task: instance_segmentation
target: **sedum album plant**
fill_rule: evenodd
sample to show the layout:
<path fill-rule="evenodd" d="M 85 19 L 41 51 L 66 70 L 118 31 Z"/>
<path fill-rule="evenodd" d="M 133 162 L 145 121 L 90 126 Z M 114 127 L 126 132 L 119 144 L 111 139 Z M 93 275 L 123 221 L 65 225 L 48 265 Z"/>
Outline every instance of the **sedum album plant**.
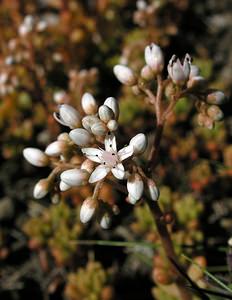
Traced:
<path fill-rule="evenodd" d="M 99 196 L 103 183 L 107 181 L 114 188 L 126 194 L 126 199 L 130 204 L 135 204 L 142 199 L 148 203 L 166 256 L 171 260 L 179 264 L 174 248 L 170 231 L 167 225 L 172 221 L 169 217 L 164 215 L 159 205 L 159 190 L 156 184 L 156 167 L 158 163 L 159 149 L 165 125 L 174 112 L 175 105 L 184 97 L 189 99 L 197 108 L 199 125 L 212 129 L 215 123 L 223 119 L 223 113 L 219 107 L 226 99 L 222 92 L 208 88 L 206 79 L 201 76 L 200 71 L 192 62 L 191 56 L 187 53 L 182 61 L 176 55 L 172 56 L 167 66 L 167 72 L 165 72 L 165 60 L 161 48 L 154 43 L 145 48 L 145 64 L 139 73 L 135 73 L 132 69 L 125 65 L 114 65 L 114 74 L 121 83 L 131 88 L 135 95 L 144 96 L 144 100 L 150 104 L 156 126 L 152 143 L 148 143 L 147 135 L 139 132 L 125 145 L 118 145 L 116 140 L 118 136 L 119 105 L 116 99 L 112 97 L 107 98 L 102 105 L 98 106 L 94 97 L 89 92 L 83 95 L 81 101 L 81 112 L 66 103 L 60 104 L 54 114 L 54 118 L 62 125 L 70 129 L 70 132 L 62 132 L 53 143 L 49 144 L 44 151 L 34 148 L 26 148 L 23 152 L 25 158 L 33 165 L 39 167 L 45 167 L 49 166 L 52 170 L 48 177 L 40 180 L 34 187 L 34 197 L 38 199 L 42 198 L 54 190 L 62 193 L 74 187 L 89 185 L 93 186 L 93 194 L 83 201 L 80 211 L 80 219 L 82 223 L 86 223 L 96 216 L 102 228 L 106 229 L 110 227 L 111 219 L 116 212 L 115 207 L 102 201 Z M 178 299 L 192 299 L 192 295 L 175 267 L 169 262 L 172 275 L 172 282 L 174 282 Z"/>

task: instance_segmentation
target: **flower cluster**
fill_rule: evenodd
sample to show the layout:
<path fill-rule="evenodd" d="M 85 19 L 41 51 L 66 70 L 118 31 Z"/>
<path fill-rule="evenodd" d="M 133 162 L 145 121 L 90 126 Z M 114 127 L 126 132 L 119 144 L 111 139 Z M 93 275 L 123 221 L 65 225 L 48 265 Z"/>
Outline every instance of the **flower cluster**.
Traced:
<path fill-rule="evenodd" d="M 101 185 L 106 177 L 114 183 L 113 178 L 121 180 L 127 180 L 128 202 L 134 204 L 141 199 L 144 191 L 144 183 L 147 184 L 149 194 L 152 200 L 157 200 L 159 196 L 158 190 L 153 180 L 144 178 L 138 166 L 133 158 L 142 154 L 146 150 L 147 144 L 147 138 L 143 133 L 139 133 L 130 140 L 128 145 L 118 150 L 115 133 L 118 127 L 119 108 L 117 100 L 112 97 L 107 98 L 99 108 L 96 101 L 91 93 L 85 93 L 82 97 L 81 101 L 82 111 L 80 112 L 73 107 L 65 103 L 58 106 L 58 111 L 54 113 L 54 118 L 61 124 L 72 129 L 69 133 L 65 132 L 61 133 L 54 142 L 50 143 L 46 148 L 44 152 L 36 148 L 25 148 L 23 152 L 25 158 L 33 165 L 39 167 L 51 166 L 54 169 L 48 177 L 39 181 L 34 188 L 34 197 L 39 199 L 47 195 L 48 192 L 52 190 L 57 183 L 57 176 L 59 179 L 59 189 L 61 192 L 66 191 L 73 187 L 83 186 L 89 184 L 96 184 L 94 190 L 92 197 L 88 197 L 83 203 L 80 212 L 80 218 L 83 223 L 88 222 L 96 212 L 98 207 L 101 211 L 101 218 L 100 223 L 103 228 L 107 228 L 109 225 L 111 212 L 101 202 L 98 198 Z M 79 163 L 75 164 L 75 156 L 79 155 Z"/>

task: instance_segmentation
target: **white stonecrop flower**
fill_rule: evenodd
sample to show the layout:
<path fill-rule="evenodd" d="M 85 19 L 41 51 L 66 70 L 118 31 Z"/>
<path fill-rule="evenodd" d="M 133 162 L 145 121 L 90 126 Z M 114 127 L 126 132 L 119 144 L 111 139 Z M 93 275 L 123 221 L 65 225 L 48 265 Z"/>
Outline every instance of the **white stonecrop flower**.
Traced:
<path fill-rule="evenodd" d="M 188 80 L 190 75 L 191 67 L 191 57 L 187 54 L 186 53 L 183 64 L 180 62 L 179 58 L 176 57 L 176 55 L 173 55 L 168 65 L 168 72 L 170 77 L 175 84 L 180 85 L 184 85 Z"/>
<path fill-rule="evenodd" d="M 125 170 L 122 161 L 132 156 L 133 154 L 133 147 L 129 145 L 125 147 L 118 151 L 117 152 L 116 137 L 112 134 L 108 134 L 105 139 L 105 150 L 98 148 L 83 148 L 82 151 L 85 156 L 89 159 L 100 164 L 100 165 L 95 168 L 89 179 L 89 183 L 93 183 L 101 180 L 106 177 L 110 171 L 117 179 L 123 179 L 125 176 Z"/>

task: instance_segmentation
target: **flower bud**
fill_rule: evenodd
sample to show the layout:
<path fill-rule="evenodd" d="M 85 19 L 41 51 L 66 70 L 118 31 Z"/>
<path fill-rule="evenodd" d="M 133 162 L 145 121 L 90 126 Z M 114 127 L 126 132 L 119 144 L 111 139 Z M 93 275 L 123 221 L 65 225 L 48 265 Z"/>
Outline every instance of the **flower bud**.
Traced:
<path fill-rule="evenodd" d="M 134 151 L 134 155 L 138 155 L 143 153 L 146 149 L 147 145 L 147 140 L 146 136 L 143 133 L 139 133 L 141 134 L 138 134 L 131 139 L 129 145 L 133 146 Z"/>
<path fill-rule="evenodd" d="M 145 60 L 147 65 L 152 69 L 155 74 L 162 72 L 164 65 L 164 60 L 162 51 L 160 47 L 153 43 L 152 44 L 146 47 L 145 50 Z"/>
<path fill-rule="evenodd" d="M 114 113 L 115 119 L 117 120 L 119 116 L 119 107 L 118 102 L 115 98 L 111 97 L 109 97 L 105 100 L 104 105 L 105 105 L 112 109 L 112 110 Z"/>
<path fill-rule="evenodd" d="M 36 29 L 38 32 L 42 32 L 48 27 L 48 23 L 44 20 L 40 20 L 37 25 L 36 28 Z"/>
<path fill-rule="evenodd" d="M 91 134 L 85 129 L 81 128 L 75 128 L 77 129 L 73 129 L 69 134 L 70 138 L 74 141 L 75 144 L 81 147 L 84 146 L 89 146 L 87 145 L 91 144 L 93 138 Z"/>
<path fill-rule="evenodd" d="M 123 84 L 130 86 L 131 86 L 135 85 L 137 80 L 132 70 L 126 66 L 122 65 L 116 65 L 115 67 L 114 65 L 113 71 L 118 80 Z"/>
<path fill-rule="evenodd" d="M 66 132 L 62 132 L 64 133 L 59 134 L 57 138 L 58 141 L 63 141 L 69 143 L 71 140 L 68 133 Z"/>
<path fill-rule="evenodd" d="M 118 126 L 118 124 L 116 120 L 110 120 L 107 124 L 107 128 L 110 129 L 108 130 L 112 132 L 117 130 Z"/>
<path fill-rule="evenodd" d="M 199 67 L 198 67 L 195 65 L 191 65 L 190 68 L 190 73 L 189 77 L 192 78 L 197 76 L 197 78 L 200 74 L 200 71 Z"/>
<path fill-rule="evenodd" d="M 97 207 L 97 201 L 96 201 L 90 197 L 86 199 L 85 199 L 83 203 L 82 204 L 80 211 L 80 220 L 82 223 L 86 223 L 90 221 L 90 220 L 93 216 Z"/>
<path fill-rule="evenodd" d="M 147 65 L 146 65 L 142 68 L 141 72 L 141 76 L 143 79 L 148 81 L 153 79 L 154 77 L 154 73 L 151 68 Z"/>
<path fill-rule="evenodd" d="M 96 101 L 93 96 L 89 93 L 85 93 L 82 97 L 81 101 L 82 107 L 84 111 L 87 115 L 92 115 L 97 113 L 98 106 L 97 105 Z"/>
<path fill-rule="evenodd" d="M 168 65 L 168 72 L 170 77 L 174 83 L 181 86 L 185 84 L 188 81 L 190 73 L 191 59 L 189 55 L 187 54 L 186 54 L 183 65 L 180 61 L 176 56 L 177 55 L 173 55 Z"/>
<path fill-rule="evenodd" d="M 70 127 L 71 129 L 79 127 L 81 123 L 80 119 L 80 115 L 78 111 L 71 106 L 66 104 L 62 104 L 59 109 L 59 113 L 54 113 L 54 116 L 57 121 L 63 125 L 66 126 Z"/>
<path fill-rule="evenodd" d="M 50 156 L 55 156 L 53 157 L 59 156 L 67 151 L 68 147 L 67 143 L 63 141 L 56 141 L 48 145 L 45 151 L 46 154 Z"/>
<path fill-rule="evenodd" d="M 218 121 L 222 120 L 224 115 L 223 114 L 223 113 L 219 107 L 215 105 L 213 105 L 209 107 L 207 111 L 208 116 L 214 120 L 214 121 Z"/>
<path fill-rule="evenodd" d="M 106 229 L 108 229 L 110 227 L 111 221 L 111 217 L 109 213 L 107 212 L 105 213 L 104 213 L 100 221 L 100 224 L 101 228 Z"/>
<path fill-rule="evenodd" d="M 204 78 L 201 76 L 195 76 L 191 78 L 190 78 L 187 83 L 187 88 L 200 88 L 204 87 L 204 86 L 206 82 L 205 78 Z"/>
<path fill-rule="evenodd" d="M 200 126 L 204 126 L 205 119 L 205 115 L 203 113 L 199 113 L 197 117 L 198 125 Z"/>
<path fill-rule="evenodd" d="M 23 151 L 23 155 L 26 160 L 33 165 L 39 167 L 44 167 L 48 165 L 49 161 L 49 160 L 46 154 L 40 150 L 36 148 L 25 148 Z"/>
<path fill-rule="evenodd" d="M 81 165 L 81 169 L 86 170 L 87 172 L 91 174 L 93 172 L 95 164 L 94 166 L 94 162 L 88 159 L 86 159 Z"/>
<path fill-rule="evenodd" d="M 98 122 L 96 123 L 91 126 L 91 130 L 94 135 L 99 136 L 104 136 L 107 132 L 107 128 L 104 124 L 103 122 Z"/>
<path fill-rule="evenodd" d="M 46 196 L 49 191 L 50 185 L 50 183 L 48 179 L 43 179 L 39 180 L 35 186 L 33 191 L 33 195 L 35 199 L 40 199 Z"/>
<path fill-rule="evenodd" d="M 207 97 L 206 101 L 208 102 L 206 103 L 220 105 L 224 103 L 226 99 L 225 95 L 224 93 L 220 91 L 215 91 L 217 92 L 210 93 Z"/>
<path fill-rule="evenodd" d="M 98 111 L 99 117 L 104 123 L 108 123 L 110 120 L 114 119 L 114 113 L 112 109 L 105 105 L 101 105 L 103 106 L 100 106 Z"/>
<path fill-rule="evenodd" d="M 138 200 L 135 198 L 129 193 L 127 199 L 127 200 L 130 204 L 135 205 Z"/>
<path fill-rule="evenodd" d="M 71 188 L 70 185 L 67 184 L 61 180 L 59 185 L 60 191 L 64 191 L 62 192 L 66 191 Z"/>
<path fill-rule="evenodd" d="M 69 169 L 71 170 L 67 170 L 61 173 L 60 177 L 63 182 L 72 187 L 75 186 L 80 186 L 85 185 L 88 181 L 90 175 L 89 174 L 86 170 L 76 169 Z"/>
<path fill-rule="evenodd" d="M 100 122 L 100 119 L 98 117 L 94 116 L 85 116 L 82 120 L 82 126 L 87 130 L 90 132 L 91 132 L 91 128 L 93 124 L 94 125 L 96 123 Z"/>
<path fill-rule="evenodd" d="M 147 183 L 149 195 L 150 195 L 151 200 L 156 201 L 158 200 L 159 196 L 160 195 L 159 190 L 156 185 L 154 181 L 152 179 L 148 179 Z"/>
<path fill-rule="evenodd" d="M 67 95 L 65 91 L 59 91 L 55 92 L 53 97 L 55 102 L 56 103 L 58 104 L 62 104 L 66 101 Z"/>
<path fill-rule="evenodd" d="M 127 189 L 129 194 L 137 201 L 141 198 L 143 193 L 144 188 L 144 184 L 143 181 L 141 177 L 138 173 L 135 173 L 130 176 L 127 181 Z"/>

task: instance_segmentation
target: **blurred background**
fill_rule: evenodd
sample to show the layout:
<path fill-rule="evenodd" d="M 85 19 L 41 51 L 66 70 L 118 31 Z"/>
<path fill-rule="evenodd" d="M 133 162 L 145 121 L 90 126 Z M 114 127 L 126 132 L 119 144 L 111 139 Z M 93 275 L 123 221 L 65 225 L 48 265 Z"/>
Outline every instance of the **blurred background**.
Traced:
<path fill-rule="evenodd" d="M 58 125 L 51 115 L 59 103 L 68 103 L 78 108 L 83 92 L 92 92 L 100 105 L 107 97 L 112 96 L 118 99 L 121 112 L 119 134 L 121 144 L 126 144 L 129 138 L 142 131 L 152 138 L 155 128 L 150 109 L 141 96 L 135 96 L 130 89 L 119 84 L 112 72 L 113 66 L 118 63 L 127 64 L 136 71 L 144 65 L 144 47 L 153 41 L 163 48 L 166 64 L 174 53 L 182 58 L 186 52 L 190 54 L 203 75 L 209 79 L 210 86 L 224 91 L 230 100 L 232 89 L 232 4 L 230 0 L 153 0 L 148 1 L 118 0 L 0 0 L 0 140 L 1 144 L 0 193 L 0 296 L 2 300 L 48 299 L 85 300 L 135 300 L 140 299 L 177 300 L 172 284 L 172 279 L 162 249 L 141 245 L 141 241 L 154 243 L 158 241 L 155 225 L 147 207 L 143 202 L 134 207 L 124 201 L 125 196 L 105 184 L 100 197 L 111 205 L 117 204 L 120 214 L 114 217 L 110 230 L 102 230 L 95 219 L 87 227 L 80 224 L 78 211 L 81 203 L 93 191 L 90 186 L 69 191 L 61 194 L 57 189 L 41 200 L 33 200 L 33 187 L 38 180 L 48 175 L 48 170 L 35 168 L 23 160 L 22 151 L 25 147 L 36 147 L 43 149 L 65 129 Z M 232 234 L 232 203 L 231 199 L 232 161 L 232 109 L 229 100 L 222 108 L 225 118 L 212 130 L 199 127 L 196 121 L 196 111 L 190 100 L 183 98 L 178 104 L 167 126 L 161 147 L 160 162 L 157 171 L 157 180 L 161 190 L 160 203 L 165 213 L 172 213 L 175 221 L 172 225 L 174 244 L 182 262 L 187 266 L 189 276 L 203 288 L 215 287 L 215 283 L 200 270 L 194 267 L 194 262 L 205 267 L 229 287 L 232 283 L 232 253 L 228 241 Z M 132 247 L 122 243 L 120 248 L 112 244 L 98 245 L 98 240 L 131 242 Z M 183 251 L 191 258 L 191 262 L 186 261 L 181 255 Z"/>

